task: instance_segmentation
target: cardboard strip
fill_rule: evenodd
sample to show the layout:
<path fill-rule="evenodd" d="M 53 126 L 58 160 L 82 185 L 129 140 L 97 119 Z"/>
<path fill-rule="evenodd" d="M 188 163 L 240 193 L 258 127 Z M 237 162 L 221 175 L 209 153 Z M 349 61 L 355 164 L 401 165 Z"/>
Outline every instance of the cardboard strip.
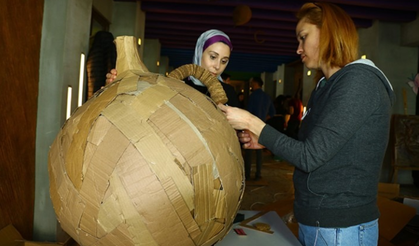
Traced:
<path fill-rule="evenodd" d="M 203 139 L 211 139 L 215 135 L 217 135 L 219 141 L 208 141 L 207 144 L 210 153 L 217 153 L 214 160 L 217 165 L 214 164 L 214 168 L 222 179 L 220 180 L 225 191 L 226 207 L 228 210 L 225 214 L 235 214 L 238 208 L 237 205 L 237 197 L 243 194 L 244 186 L 244 168 L 242 156 L 237 156 L 237 153 L 241 153 L 240 147 L 235 130 L 231 128 L 224 117 L 216 109 L 212 108 L 210 103 L 203 103 L 202 108 L 207 107 L 208 111 L 194 110 L 190 104 L 184 103 L 177 103 L 176 105 L 178 110 L 183 113 L 194 112 L 194 116 L 189 118 L 192 124 L 200 133 Z M 178 99 L 180 97 L 175 97 L 170 101 L 172 102 Z M 231 163 L 240 163 L 237 165 L 231 165 Z M 219 121 L 209 120 L 211 119 L 219 119 Z M 208 128 L 208 121 L 212 122 Z M 235 177 L 242 177 L 239 180 Z"/>
<path fill-rule="evenodd" d="M 175 209 L 177 214 L 186 228 L 188 232 L 192 238 L 195 238 L 202 232 L 197 224 L 193 218 L 191 213 L 176 186 L 172 178 L 169 178 L 161 182 L 164 188 L 167 195 L 171 201 L 172 204 Z"/>
<path fill-rule="evenodd" d="M 90 202 L 93 204 L 100 204 L 102 201 L 107 188 L 109 184 L 108 180 L 122 154 L 130 143 L 120 132 L 117 128 L 111 127 L 104 137 L 102 142 L 100 143 L 89 164 L 90 168 L 88 169 L 84 178 L 82 186 L 80 190 L 80 194 L 85 200 Z M 109 151 L 111 148 L 112 152 Z"/>
<path fill-rule="evenodd" d="M 213 162 L 214 160 L 206 142 L 200 133 L 189 119 L 188 115 L 185 115 L 176 108 L 176 106 L 171 103 L 180 96 L 176 96 L 158 110 L 150 117 L 150 121 L 166 136 L 188 162 L 189 165 L 193 167 L 205 163 Z M 195 115 L 200 110 L 196 108 L 188 113 Z M 184 101 L 181 101 L 176 103 L 188 103 Z"/>
<path fill-rule="evenodd" d="M 216 220 L 214 220 L 213 226 L 211 230 L 209 232 L 209 236 L 208 234 L 207 240 L 209 239 L 213 239 L 214 237 L 218 235 L 223 231 L 227 231 L 227 228 L 225 224 L 220 222 Z M 218 242 L 218 239 L 217 240 Z M 210 241 L 211 243 L 211 240 Z"/>
<path fill-rule="evenodd" d="M 193 200 L 193 193 L 194 195 L 193 185 L 190 181 L 188 177 L 185 176 L 183 172 L 174 161 L 173 155 L 168 150 L 163 144 L 159 138 L 153 133 L 143 137 L 142 141 L 135 144 L 136 147 L 147 162 L 150 163 L 150 167 L 157 176 L 159 180 L 164 180 L 171 177 L 175 183 L 187 205 L 191 212 L 195 207 Z M 142 124 L 141 128 L 152 128 L 147 124 Z M 150 129 L 148 132 L 151 133 Z"/>
<path fill-rule="evenodd" d="M 147 133 L 139 127 L 141 124 L 141 122 L 145 120 L 142 116 L 138 115 L 132 108 L 118 101 L 110 105 L 104 110 L 102 111 L 102 115 L 105 117 L 121 131 L 130 142 L 134 143 L 139 141 Z M 135 97 L 128 95 L 122 95 L 120 99 L 123 101 L 133 100 Z"/>
<path fill-rule="evenodd" d="M 135 245 L 131 238 L 131 236 L 129 232 L 129 226 L 126 224 L 120 224 L 118 227 L 111 231 L 97 242 L 101 244 L 99 245 Z M 152 246 L 154 244 L 148 244 Z"/>
<path fill-rule="evenodd" d="M 201 226 L 208 222 L 211 218 L 212 219 L 215 213 L 215 207 L 213 195 L 212 190 L 213 192 L 212 173 L 212 165 L 206 165 L 205 164 L 195 167 L 193 167 L 194 171 L 194 177 L 193 181 L 195 189 L 195 201 L 196 207 L 194 216 L 199 226 Z"/>
<path fill-rule="evenodd" d="M 208 239 L 212 238 L 210 237 L 212 230 L 213 230 L 216 223 L 215 220 L 209 220 L 200 226 L 202 227 L 203 233 L 197 238 L 195 240 L 197 243 L 197 245 L 203 245 L 205 242 L 206 244 L 207 245 L 213 245 L 208 242 Z"/>
<path fill-rule="evenodd" d="M 147 161 L 149 163 L 154 163 L 151 167 L 161 181 L 169 177 L 174 177 L 174 181 L 186 202 L 190 210 L 194 210 L 193 198 L 192 200 L 193 189 L 192 185 L 188 179 L 174 161 L 174 156 L 168 150 L 160 138 L 153 131 L 151 126 L 142 118 L 132 106 L 130 107 L 120 103 L 115 103 L 103 111 L 103 115 L 109 119 L 122 133 L 133 142 L 138 150 Z M 158 152 L 154 150 L 159 150 Z"/>
<path fill-rule="evenodd" d="M 141 157 L 138 153 L 134 146 L 130 145 L 122 156 L 118 163 L 114 173 L 110 176 L 110 185 L 113 189 L 113 193 L 116 198 L 115 202 L 120 209 L 121 213 L 116 214 L 128 225 L 129 225 L 128 230 L 135 246 L 143 243 L 147 243 L 150 245 L 158 245 L 155 242 L 153 237 L 144 223 L 142 217 L 138 212 L 134 202 L 128 194 L 133 193 L 138 189 L 143 188 L 138 185 L 137 181 L 142 179 L 144 174 L 140 174 L 140 176 L 136 176 L 137 172 L 132 171 L 143 161 Z M 113 218 L 107 218 L 100 216 L 99 221 L 111 220 Z M 125 185 L 124 185 L 122 180 L 124 180 Z"/>
<path fill-rule="evenodd" d="M 95 204 L 87 200 L 85 209 L 80 220 L 80 224 L 79 226 L 83 233 L 87 233 L 96 238 L 100 238 L 98 236 L 97 230 L 98 231 L 97 216 L 99 212 L 99 204 Z"/>
<path fill-rule="evenodd" d="M 120 207 L 118 201 L 117 203 L 118 198 L 113 192 L 110 196 L 105 199 L 104 200 L 100 207 L 100 209 L 98 213 L 97 223 L 102 227 L 105 232 L 110 232 L 115 230 L 119 225 L 124 223 L 123 216 L 120 216 L 124 213 L 123 212 Z"/>
<path fill-rule="evenodd" d="M 236 149 L 238 139 L 235 134 L 235 131 L 226 127 L 221 127 L 223 126 L 222 122 L 215 122 L 213 127 L 202 133 L 205 138 L 209 138 L 217 132 L 219 138 L 219 142 L 209 141 L 208 145 L 212 152 L 213 153 L 219 153 L 215 158 L 215 162 L 217 162 L 217 166 L 223 188 L 225 194 L 227 214 L 234 214 L 237 209 L 237 197 L 243 196 L 244 184 L 244 165 L 242 156 L 237 156 L 237 153 L 241 153 L 240 149 Z M 234 165 L 231 163 L 237 163 Z"/>
<path fill-rule="evenodd" d="M 147 122 L 156 134 L 161 140 L 174 157 L 174 161 L 178 166 L 184 173 L 185 176 L 189 177 L 190 180 L 192 180 L 191 173 L 191 169 L 189 165 L 184 157 L 179 151 L 177 147 L 170 140 L 167 135 L 164 134 L 157 125 L 153 124 L 155 123 L 151 121 Z"/>
<path fill-rule="evenodd" d="M 138 81 L 140 76 L 138 74 L 134 73 L 131 71 L 126 71 L 129 73 L 123 73 L 120 77 L 119 72 L 117 78 L 116 77 L 115 82 L 117 82 L 120 80 L 117 92 L 117 95 L 123 94 L 136 93 L 138 92 L 137 80 Z"/>
<path fill-rule="evenodd" d="M 90 127 L 99 115 L 103 108 L 104 108 L 114 99 L 117 89 L 117 83 L 103 92 L 100 97 L 93 99 L 91 103 L 81 106 L 84 107 L 89 107 L 89 110 L 84 110 L 79 120 L 77 115 L 70 117 L 69 120 L 77 120 L 79 124 L 74 124 L 75 128 L 71 131 L 67 131 L 65 127 L 63 135 L 68 134 L 73 137 L 71 144 L 71 147 L 68 148 L 69 152 L 65 156 L 66 170 L 76 189 L 80 189 L 82 182 L 82 168 L 84 156 L 84 151 L 87 137 L 90 131 Z"/>
<path fill-rule="evenodd" d="M 88 135 L 87 142 L 84 153 L 84 157 L 82 173 L 83 177 L 85 176 L 87 171 L 89 168 L 92 161 L 92 159 L 97 150 L 98 146 L 101 143 L 112 125 L 105 117 L 98 117 L 93 126 L 92 127 L 91 133 Z"/>
<path fill-rule="evenodd" d="M 109 186 L 109 177 L 113 172 L 118 161 L 129 144 L 129 142 L 123 134 L 115 127 L 110 127 L 101 141 L 91 159 L 91 162 L 84 178 L 82 186 L 80 190 L 80 194 L 86 203 L 86 209 L 81 219 L 80 226 L 81 229 L 99 238 L 103 236 L 105 232 L 99 228 L 96 227 L 99 210 L 99 206 L 103 201 L 105 193 Z M 95 123 L 98 124 L 107 124 L 100 120 Z M 112 148 L 112 152 L 108 151 Z"/>
<path fill-rule="evenodd" d="M 79 235 L 75 229 L 79 227 L 80 220 L 85 208 L 85 203 L 78 194 L 78 192 L 72 184 L 70 179 L 67 176 L 65 180 L 60 186 L 59 191 L 62 200 L 67 202 L 63 206 L 59 208 L 60 209 L 55 208 L 56 211 L 59 211 L 58 218 L 62 227 L 70 236 L 76 240 L 79 240 Z"/>
<path fill-rule="evenodd" d="M 147 119 L 167 101 L 168 101 L 178 93 L 165 86 L 157 84 L 150 87 L 140 95 L 137 96 L 130 106 L 131 106 L 134 111 L 140 116 L 144 119 Z M 147 82 L 139 82 L 139 84 L 145 83 Z"/>
<path fill-rule="evenodd" d="M 159 245 L 163 245 L 169 242 L 175 242 L 179 241 L 185 245 L 191 245 L 191 240 L 188 236 L 188 232 L 175 212 L 174 207 L 169 205 L 170 201 L 159 180 L 150 168 L 150 164 L 141 157 L 136 154 L 135 161 L 124 160 L 123 165 L 119 165 L 122 169 L 118 171 L 124 189 L 129 198 L 129 202 L 134 204 L 135 208 L 146 228 L 153 238 Z M 145 245 L 148 241 L 142 241 Z"/>
<path fill-rule="evenodd" d="M 224 190 L 219 190 L 214 189 L 213 191 L 214 201 L 215 199 L 216 208 L 214 217 L 217 218 L 229 219 L 227 218 L 226 209 L 226 194 Z"/>

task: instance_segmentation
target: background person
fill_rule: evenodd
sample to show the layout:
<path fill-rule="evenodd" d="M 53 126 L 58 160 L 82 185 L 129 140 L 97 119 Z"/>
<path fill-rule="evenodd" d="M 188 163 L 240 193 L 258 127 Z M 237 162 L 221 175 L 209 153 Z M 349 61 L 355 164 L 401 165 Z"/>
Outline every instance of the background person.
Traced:
<path fill-rule="evenodd" d="M 86 99 L 92 98 L 93 94 L 107 84 L 105 84 L 106 79 L 106 75 L 109 70 L 115 67 L 116 63 L 116 47 L 114 43 L 114 37 L 111 32 L 103 31 L 99 31 L 94 35 L 91 48 L 89 50 L 86 62 L 87 82 Z"/>
<path fill-rule="evenodd" d="M 275 108 L 273 102 L 271 98 L 267 93 L 263 91 L 262 87 L 264 82 L 260 77 L 254 77 L 250 79 L 250 85 L 252 89 L 252 93 L 250 94 L 247 109 L 249 112 L 256 116 L 263 121 L 267 121 L 270 117 L 271 119 L 275 114 Z M 250 179 L 252 161 L 253 161 L 252 155 L 255 150 L 256 153 L 256 165 L 255 180 L 260 180 L 263 161 L 263 153 L 262 149 L 253 150 L 251 149 L 245 149 L 245 156 L 244 160 L 245 164 L 245 173 L 246 179 Z"/>
<path fill-rule="evenodd" d="M 395 96 L 391 85 L 384 74 L 369 60 L 356 60 L 358 56 L 358 40 L 357 31 L 351 18 L 340 8 L 334 4 L 322 3 L 305 3 L 297 14 L 298 22 L 296 33 L 299 44 L 297 51 L 306 67 L 318 71 L 317 78 L 321 77 L 316 88 L 312 93 L 298 135 L 298 140 L 286 136 L 248 112 L 237 108 L 219 105 L 229 122 L 235 129 L 242 130 L 238 134 L 244 148 L 259 149 L 265 146 L 277 155 L 282 157 L 295 166 L 293 181 L 295 190 L 294 214 L 299 224 L 299 240 L 304 245 L 378 245 L 378 225 L 379 211 L 377 205 L 377 193 L 380 171 L 387 146 L 389 137 L 390 119 Z"/>
<path fill-rule="evenodd" d="M 228 74 L 224 72 L 221 74 L 221 76 L 222 78 L 225 83 L 230 84 L 231 76 Z"/>
<path fill-rule="evenodd" d="M 287 122 L 286 133 L 289 136 L 295 139 L 297 139 L 300 126 L 303 114 L 303 105 L 301 100 L 299 98 L 297 93 L 294 97 L 290 98 L 287 102 L 288 106 L 289 118 Z"/>

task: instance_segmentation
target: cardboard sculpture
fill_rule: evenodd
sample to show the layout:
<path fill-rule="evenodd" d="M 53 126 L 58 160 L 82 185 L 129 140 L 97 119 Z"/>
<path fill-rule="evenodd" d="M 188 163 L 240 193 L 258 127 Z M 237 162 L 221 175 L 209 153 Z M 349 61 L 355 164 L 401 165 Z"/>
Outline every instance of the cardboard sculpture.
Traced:
<path fill-rule="evenodd" d="M 81 245 L 212 245 L 222 239 L 230 229 L 241 202 L 244 189 L 243 160 L 235 132 L 228 123 L 214 101 L 177 79 L 165 77 L 148 71 L 139 59 L 134 37 L 117 37 L 116 42 L 118 55 L 117 62 L 118 77 L 115 82 L 105 87 L 74 112 L 61 129 L 51 147 L 49 154 L 50 195 L 56 215 L 63 229 Z M 185 76 L 185 73 L 176 71 L 172 77 Z M 204 78 L 209 73 L 201 71 Z"/>

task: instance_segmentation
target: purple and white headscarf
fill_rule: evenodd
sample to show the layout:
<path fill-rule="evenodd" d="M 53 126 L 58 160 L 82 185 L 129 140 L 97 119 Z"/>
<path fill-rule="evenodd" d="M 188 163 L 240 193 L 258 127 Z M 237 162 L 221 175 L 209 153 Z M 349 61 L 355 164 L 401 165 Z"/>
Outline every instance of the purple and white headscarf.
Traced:
<path fill-rule="evenodd" d="M 202 55 L 205 49 L 211 45 L 217 42 L 222 42 L 226 44 L 230 47 L 230 51 L 232 51 L 233 47 L 231 43 L 230 38 L 223 32 L 219 30 L 213 29 L 211 29 L 201 34 L 201 35 L 198 39 L 195 48 L 195 52 L 193 58 L 193 64 L 201 65 L 201 63 Z M 193 83 L 197 85 L 204 86 L 201 81 L 191 76 L 190 75 L 190 79 L 194 82 Z M 218 79 L 221 81 L 223 81 L 220 75 L 219 74 Z"/>

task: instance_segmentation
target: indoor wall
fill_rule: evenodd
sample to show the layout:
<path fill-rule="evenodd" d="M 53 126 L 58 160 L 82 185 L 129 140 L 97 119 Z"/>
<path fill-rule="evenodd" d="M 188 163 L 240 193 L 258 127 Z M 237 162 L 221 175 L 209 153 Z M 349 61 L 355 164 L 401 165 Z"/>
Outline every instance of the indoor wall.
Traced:
<path fill-rule="evenodd" d="M 92 0 L 44 0 L 44 13 L 42 27 L 42 39 L 40 47 L 39 78 L 39 89 L 36 136 L 36 161 L 35 178 L 36 182 L 34 214 L 34 241 L 56 241 L 61 231 L 56 219 L 50 198 L 49 191 L 48 160 L 49 149 L 61 127 L 66 120 L 67 98 L 68 87 L 72 87 L 71 102 L 71 112 L 77 109 L 78 102 L 79 80 L 79 68 L 82 53 L 87 54 L 89 46 L 90 27 L 92 8 Z"/>
<path fill-rule="evenodd" d="M 25 238 L 32 239 L 35 189 L 35 145 L 37 118 L 38 83 L 41 34 L 44 0 L 33 1 L 29 4 L 24 0 L 16 0 L 14 1 L 2 1 L 0 8 L 0 24 L 0 46 L 2 58 L 0 62 L 3 71 L 2 74 L 0 94 L 0 134 L 1 138 L 0 155 L 0 229 L 10 224 L 14 225 Z"/>
<path fill-rule="evenodd" d="M 384 72 L 391 83 L 396 96 L 396 101 L 393 107 L 393 114 L 407 114 L 411 115 L 415 114 L 415 104 L 416 96 L 408 85 L 407 80 L 418 72 L 418 46 L 413 45 L 409 46 L 403 45 L 402 32 L 402 25 L 398 24 L 375 21 L 371 28 L 359 30 L 360 50 L 360 55 L 366 55 L 367 59 L 371 60 Z M 389 172 L 391 168 L 390 154 L 388 153 L 382 167 L 381 178 L 381 182 L 389 182 Z M 413 181 L 410 170 L 401 170 L 399 173 L 398 182 L 402 184 L 412 184 Z M 407 106 L 405 111 L 405 101 Z"/>

